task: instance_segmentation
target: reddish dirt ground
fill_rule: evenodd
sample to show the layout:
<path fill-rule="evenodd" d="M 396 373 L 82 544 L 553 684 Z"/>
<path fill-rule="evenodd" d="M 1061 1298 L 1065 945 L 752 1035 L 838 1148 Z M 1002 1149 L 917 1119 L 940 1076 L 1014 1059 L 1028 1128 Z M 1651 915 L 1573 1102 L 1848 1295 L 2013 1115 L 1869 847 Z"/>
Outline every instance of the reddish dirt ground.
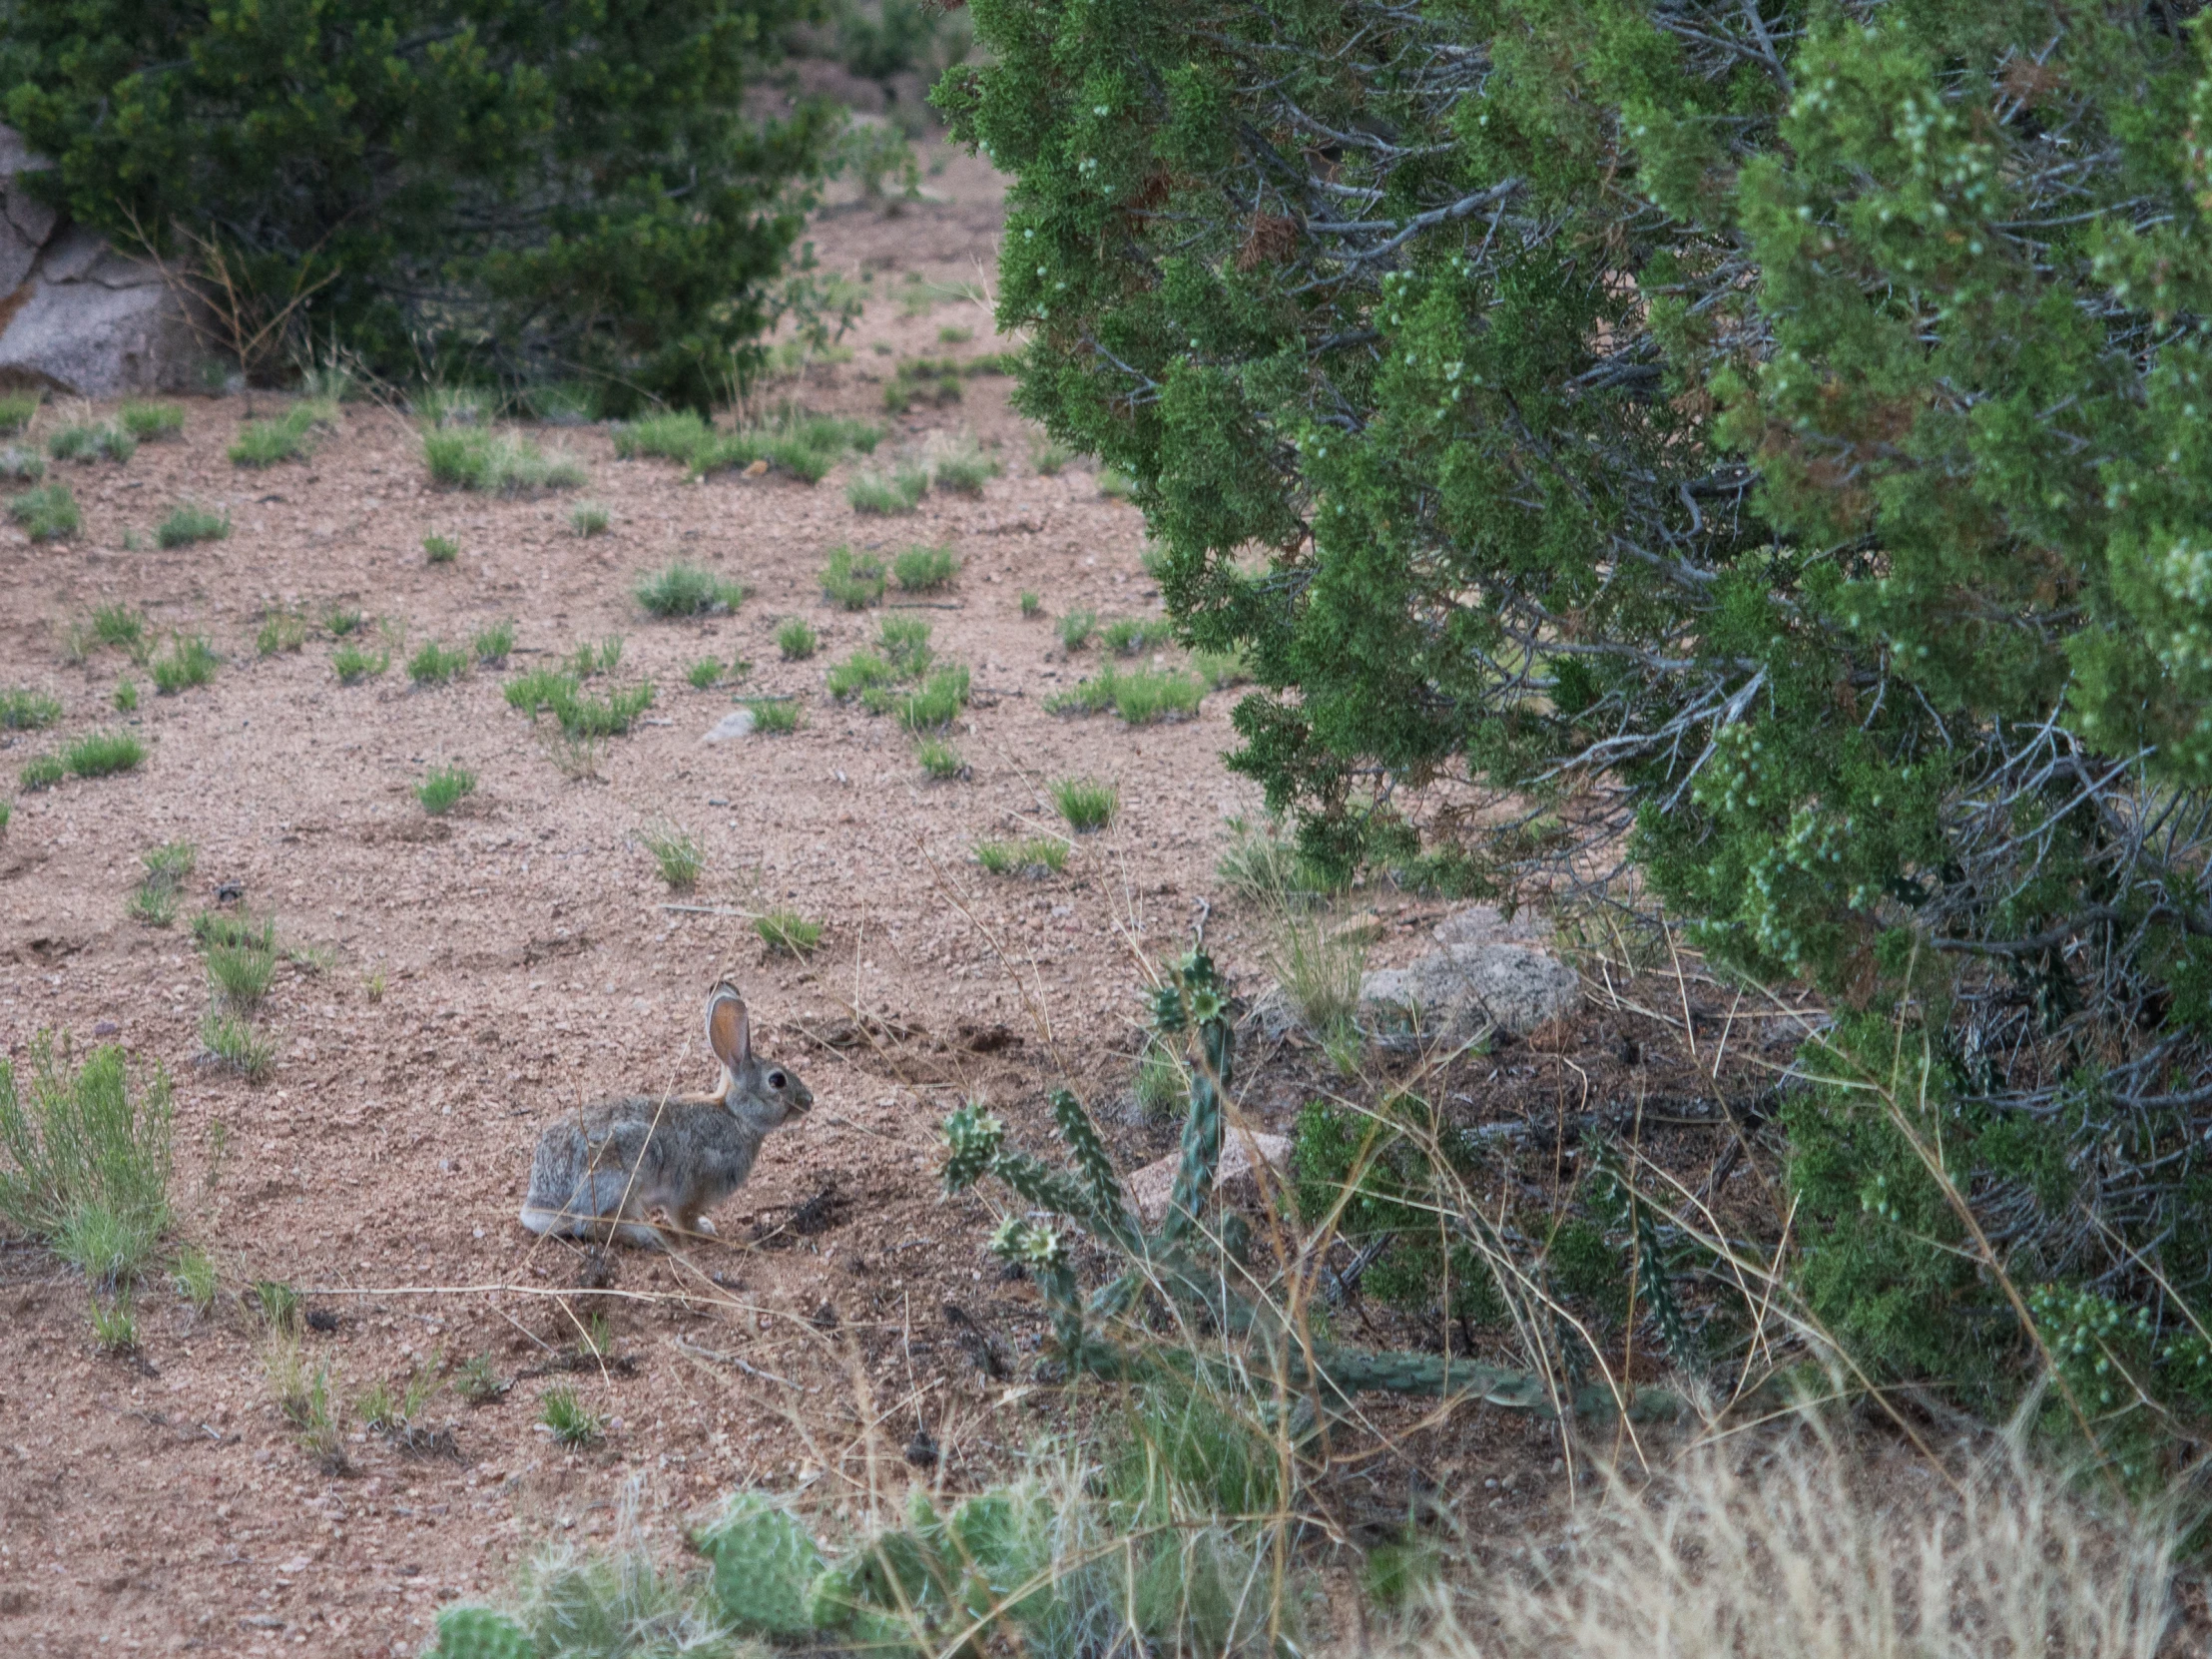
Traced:
<path fill-rule="evenodd" d="M 986 1478 L 1061 1417 L 1064 1394 L 1026 1382 L 1039 1321 L 984 1251 L 996 1197 L 940 1198 L 936 1124 L 963 1097 L 984 1097 L 1041 1147 L 1044 1091 L 1066 1079 L 1109 1108 L 1126 1095 L 1146 965 L 1183 947 L 1194 919 L 1244 991 L 1264 985 L 1259 921 L 1224 893 L 1214 865 L 1258 792 L 1223 766 L 1235 693 L 1211 693 L 1196 720 L 1138 729 L 1044 712 L 1097 658 L 1058 647 L 1056 615 L 1158 616 L 1137 515 L 1080 466 L 1044 477 L 1002 377 L 968 378 L 962 402 L 883 417 L 881 386 L 904 357 L 996 350 L 981 302 L 927 296 L 990 276 L 1002 187 L 985 167 L 952 155 L 906 211 L 830 210 L 812 236 L 826 269 L 874 276 L 852 356 L 781 390 L 809 407 L 882 419 L 885 460 L 965 434 L 1003 464 L 979 498 L 932 493 L 911 518 L 864 518 L 844 503 L 850 462 L 814 487 L 776 474 L 690 482 L 674 462 L 618 459 L 604 428 L 536 430 L 589 468 L 580 490 L 516 501 L 435 490 L 406 416 L 360 401 L 307 462 L 241 470 L 225 450 L 270 396 L 191 399 L 183 441 L 145 445 L 128 464 L 57 465 L 85 508 L 79 536 L 43 546 L 0 528 L 0 685 L 50 690 L 67 710 L 53 731 L 0 734 L 3 776 L 83 732 L 128 726 L 152 751 L 138 773 L 19 795 L 0 848 L 0 1039 L 20 1067 L 41 1030 L 116 1043 L 175 1083 L 178 1234 L 214 1255 L 226 1292 L 211 1315 L 160 1289 L 143 1294 L 135 1359 L 97 1348 L 83 1280 L 34 1244 L 0 1241 L 0 1643 L 10 1652 L 416 1653 L 441 1601 L 501 1593 L 518 1561 L 550 1541 L 603 1541 L 634 1478 L 648 1535 L 664 1543 L 717 1492 L 759 1482 L 847 1514 L 916 1475 L 901 1454 L 918 1429 L 942 1448 L 932 1476 L 955 1486 Z M 819 1103 L 718 1215 L 722 1237 L 666 1260 L 535 1240 L 515 1223 L 534 1138 L 553 1116 L 602 1095 L 706 1087 L 699 1000 L 725 974 L 751 997 L 759 1047 L 799 1069 Z M 817 578 L 834 544 L 892 552 L 928 541 L 962 560 L 956 585 L 925 609 L 940 657 L 972 668 L 976 696 L 954 737 L 971 775 L 930 784 L 895 724 L 829 698 L 824 669 L 873 639 L 879 616 L 830 609 Z M 443 1390 L 425 1414 L 451 1441 L 417 1457 L 351 1423 L 343 1473 L 308 1456 L 274 1404 L 247 1287 L 267 1279 L 298 1286 L 317 1326 L 302 1343 L 343 1396 L 488 1355 L 507 1391 L 474 1408 Z M 1443 1429 L 1400 1411 L 1403 1456 L 1356 1458 L 1332 1501 L 1401 1518 L 1415 1477 L 1474 1524 L 1521 1529 L 1560 1500 L 1549 1427 L 1470 1406 Z M 1569 1113 L 1617 1099 L 1698 1094 L 1660 1016 L 1617 1007 L 1476 1065 L 1444 1092 L 1480 1115 Z M 204 1062 L 198 1033 L 209 990 L 187 923 L 226 883 L 293 949 L 257 1020 L 277 1060 L 258 1084 Z M 648 720 L 573 781 L 501 691 L 513 673 L 619 634 L 622 682 L 656 686 Z M 1047 783 L 1082 774 L 1118 784 L 1122 815 L 1050 879 L 993 879 L 971 859 L 976 839 L 1055 828 Z M 95 605 L 119 601 L 214 645 L 226 661 L 210 687 L 162 698 L 118 650 L 68 648 Z M 353 606 L 404 638 L 386 675 L 342 687 L 326 634 L 265 658 L 255 636 L 272 608 L 317 617 Z M 629 596 L 637 577 L 681 557 L 749 586 L 737 614 L 679 623 L 649 619 Z M 515 658 L 440 689 L 413 689 L 399 664 L 425 640 L 457 645 L 499 618 L 516 623 Z M 199 862 L 175 926 L 143 927 L 124 912 L 146 848 L 192 840 Z M 1250 1063 L 1242 1110 L 1279 1133 L 1326 1073 L 1310 1049 Z M 1444 905 L 1384 892 L 1368 904 L 1381 964 L 1417 952 Z M 564 1452 L 539 1424 L 539 1393 L 565 1382 L 608 1423 L 599 1446 Z M 707 849 L 697 890 L 672 895 L 639 836 L 659 823 L 688 828 Z M 797 733 L 704 744 L 739 694 L 797 698 Z M 142 542 L 184 500 L 230 512 L 230 539 L 166 552 Z M 768 955 L 747 917 L 779 905 L 826 924 L 811 961 Z M 472 768 L 480 787 L 449 819 L 426 817 L 412 791 L 444 761 Z M 1112 1140 L 1130 1166 L 1165 1152 L 1173 1130 L 1109 1111 Z M 1760 1025 L 1701 991 L 1699 1031 L 1736 1030 L 1738 1064 L 1755 1063 Z M 684 671 L 704 656 L 753 664 L 741 690 L 688 688 Z M 823 635 L 813 661 L 782 662 L 773 634 L 797 615 Z M 567 527 L 578 499 L 605 505 L 612 531 L 584 540 Z M 607 1363 L 577 1363 L 581 1319 L 612 1327 Z M 457 563 L 425 561 L 429 533 L 459 541 Z M 135 715 L 110 707 L 122 675 L 142 688 Z M 85 410 L 50 405 L 33 436 Z"/>

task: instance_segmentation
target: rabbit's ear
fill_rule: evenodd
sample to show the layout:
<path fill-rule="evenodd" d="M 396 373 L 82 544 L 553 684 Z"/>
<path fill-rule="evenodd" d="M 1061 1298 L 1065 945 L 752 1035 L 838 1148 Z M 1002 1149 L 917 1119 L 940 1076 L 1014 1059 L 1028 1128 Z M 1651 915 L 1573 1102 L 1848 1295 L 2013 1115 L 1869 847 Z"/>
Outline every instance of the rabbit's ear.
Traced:
<path fill-rule="evenodd" d="M 708 1000 L 706 1025 L 710 1047 L 726 1071 L 734 1075 L 744 1072 L 751 1063 L 749 1017 L 746 1005 L 735 988 L 726 982 L 717 985 Z"/>

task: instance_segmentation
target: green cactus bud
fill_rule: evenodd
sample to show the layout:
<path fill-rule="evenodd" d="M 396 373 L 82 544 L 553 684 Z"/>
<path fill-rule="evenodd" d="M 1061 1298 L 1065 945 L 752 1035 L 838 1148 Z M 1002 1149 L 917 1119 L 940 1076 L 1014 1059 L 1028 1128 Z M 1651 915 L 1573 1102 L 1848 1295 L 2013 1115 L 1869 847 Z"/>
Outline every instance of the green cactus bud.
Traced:
<path fill-rule="evenodd" d="M 1021 1218 L 1008 1218 L 995 1233 L 990 1244 L 991 1252 L 1003 1260 L 1033 1269 L 1058 1267 L 1064 1261 L 1064 1246 L 1056 1231 L 1034 1225 Z"/>
<path fill-rule="evenodd" d="M 965 1102 L 947 1117 L 942 1128 L 947 1145 L 947 1157 L 941 1173 L 946 1192 L 962 1192 L 989 1173 L 1002 1145 L 1006 1129 L 1003 1121 L 973 1102 Z"/>
<path fill-rule="evenodd" d="M 816 1628 L 809 1612 L 811 1588 L 825 1565 L 817 1544 L 797 1517 L 756 1491 L 736 1494 L 719 1517 L 696 1538 L 698 1548 L 714 1565 L 714 1592 L 735 1624 L 749 1633 L 779 1636 L 805 1635 Z"/>
<path fill-rule="evenodd" d="M 537 1646 L 520 1624 L 506 1614 L 486 1606 L 454 1605 L 441 1610 L 436 1621 L 437 1639 L 435 1645 L 426 1651 L 424 1659 L 537 1659 Z"/>

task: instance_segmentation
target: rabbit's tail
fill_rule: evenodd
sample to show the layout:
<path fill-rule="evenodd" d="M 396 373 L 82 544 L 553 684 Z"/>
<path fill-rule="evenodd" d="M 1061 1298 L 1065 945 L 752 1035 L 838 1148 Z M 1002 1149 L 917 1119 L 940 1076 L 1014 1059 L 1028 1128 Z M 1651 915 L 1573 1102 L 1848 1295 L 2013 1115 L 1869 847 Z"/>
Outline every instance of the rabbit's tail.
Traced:
<path fill-rule="evenodd" d="M 533 1162 L 530 1190 L 519 1213 L 520 1223 L 533 1234 L 584 1237 L 598 1230 L 598 1223 L 621 1216 L 631 1198 L 634 1182 L 628 1173 L 619 1169 L 596 1170 L 570 1180 L 567 1169 L 556 1167 L 566 1161 L 541 1156 Z"/>

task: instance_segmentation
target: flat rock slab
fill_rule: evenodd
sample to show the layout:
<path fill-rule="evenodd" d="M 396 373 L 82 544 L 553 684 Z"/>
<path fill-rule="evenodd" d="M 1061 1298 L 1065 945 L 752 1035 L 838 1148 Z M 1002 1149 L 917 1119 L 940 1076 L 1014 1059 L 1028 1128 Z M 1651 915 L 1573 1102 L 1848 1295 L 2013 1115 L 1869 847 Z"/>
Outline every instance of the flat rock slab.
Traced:
<path fill-rule="evenodd" d="M 1451 944 L 1400 967 L 1364 974 L 1356 1018 L 1363 1031 L 1381 1046 L 1407 1050 L 1472 1042 L 1491 1029 L 1520 1037 L 1579 1008 L 1583 994 L 1579 976 L 1571 966 L 1541 950 L 1522 943 Z"/>
<path fill-rule="evenodd" d="M 710 744 L 739 740 L 755 731 L 756 717 L 752 708 L 739 708 L 726 715 L 702 737 L 701 742 Z"/>
<path fill-rule="evenodd" d="M 1254 1174 L 1255 1159 L 1278 1172 L 1287 1165 L 1292 1143 L 1285 1137 L 1227 1128 L 1216 1177 L 1216 1190 L 1233 1201 L 1257 1199 L 1260 1186 Z M 1157 1225 L 1167 1214 L 1181 1157 L 1180 1151 L 1146 1166 L 1126 1178 L 1126 1193 L 1146 1225 Z"/>

